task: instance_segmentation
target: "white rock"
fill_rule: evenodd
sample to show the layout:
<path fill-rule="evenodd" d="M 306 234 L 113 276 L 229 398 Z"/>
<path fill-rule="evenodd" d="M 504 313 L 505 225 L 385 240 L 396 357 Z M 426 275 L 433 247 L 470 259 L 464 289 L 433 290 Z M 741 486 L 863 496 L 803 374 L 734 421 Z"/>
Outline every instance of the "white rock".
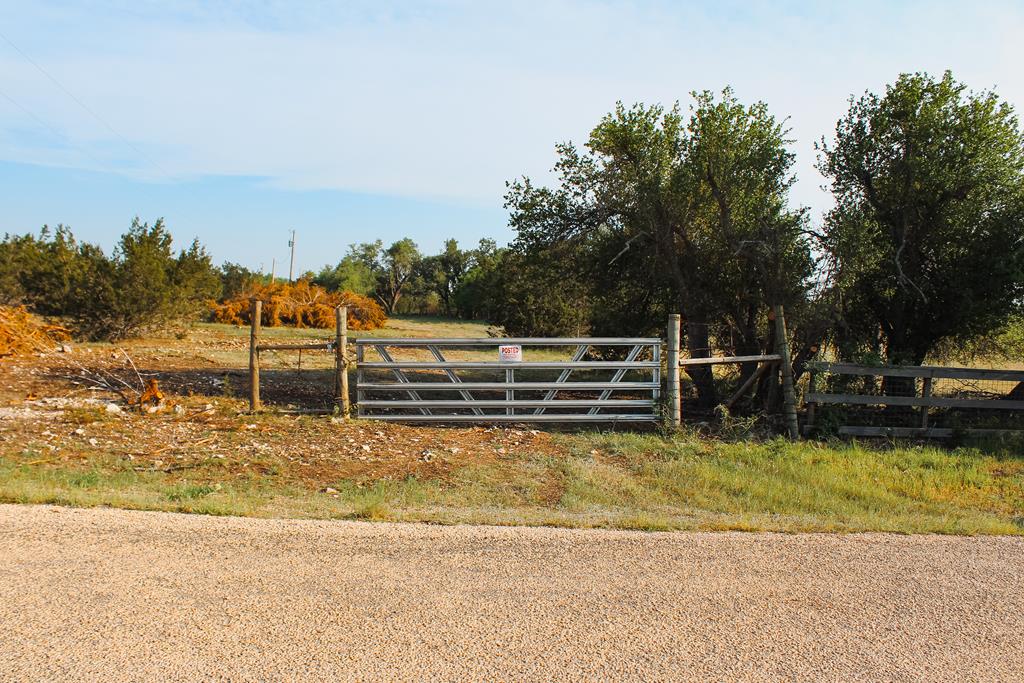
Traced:
<path fill-rule="evenodd" d="M 122 413 L 122 408 L 118 404 L 114 403 L 108 403 L 105 407 L 105 412 L 112 414 L 118 414 Z"/>

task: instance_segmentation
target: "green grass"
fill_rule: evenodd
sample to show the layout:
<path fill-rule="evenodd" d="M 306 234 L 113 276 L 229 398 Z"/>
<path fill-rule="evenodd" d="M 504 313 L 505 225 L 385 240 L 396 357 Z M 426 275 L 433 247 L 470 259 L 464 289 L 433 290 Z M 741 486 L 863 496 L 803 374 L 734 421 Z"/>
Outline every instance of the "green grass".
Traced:
<path fill-rule="evenodd" d="M 119 460 L 93 461 L 88 469 L 63 469 L 49 465 L 22 465 L 14 458 L 0 458 L 0 501 L 95 506 L 268 517 L 291 517 L 632 528 L 654 530 L 673 529 L 803 531 L 881 531 L 905 533 L 1024 534 L 1024 460 L 1014 452 L 896 445 L 882 448 L 842 443 L 790 442 L 731 443 L 684 436 L 668 439 L 655 435 L 588 433 L 557 436 L 566 455 L 537 454 L 460 467 L 443 479 L 340 480 L 314 491 L 283 482 L 274 472 L 214 481 L 208 473 L 194 479 L 158 472 L 136 472 Z"/>

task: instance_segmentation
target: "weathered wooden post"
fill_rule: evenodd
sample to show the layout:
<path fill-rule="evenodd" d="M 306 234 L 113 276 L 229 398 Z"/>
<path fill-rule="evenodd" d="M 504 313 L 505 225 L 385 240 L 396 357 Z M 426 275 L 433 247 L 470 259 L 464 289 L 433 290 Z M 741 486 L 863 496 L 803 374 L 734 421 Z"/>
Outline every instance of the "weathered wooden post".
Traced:
<path fill-rule="evenodd" d="M 813 429 L 816 417 L 816 403 L 813 401 L 809 401 L 805 398 L 806 407 L 807 407 L 805 432 L 813 432 Z M 807 392 L 811 395 L 815 394 L 817 390 L 818 371 L 812 363 L 809 372 L 809 376 Z"/>
<path fill-rule="evenodd" d="M 932 391 L 933 377 L 923 377 L 922 388 L 922 398 L 927 399 L 931 397 Z M 919 427 L 922 431 L 928 429 L 929 419 L 929 409 L 928 405 L 922 405 L 921 410 Z"/>
<path fill-rule="evenodd" d="M 775 317 L 777 353 L 781 358 L 781 371 L 783 390 L 783 411 L 787 426 L 787 430 L 791 439 L 795 440 L 799 438 L 799 430 L 796 407 L 796 401 L 792 370 L 792 364 L 789 343 L 785 324 L 783 308 L 780 304 L 773 307 Z"/>
<path fill-rule="evenodd" d="M 667 338 L 667 378 L 668 410 L 668 425 L 673 428 L 678 428 L 681 423 L 680 370 L 680 342 L 681 316 L 677 314 L 670 314 L 668 323 Z"/>
<path fill-rule="evenodd" d="M 350 407 L 347 361 L 347 306 L 339 306 L 335 308 L 336 316 L 335 360 L 336 364 L 336 405 L 345 419 L 349 418 Z"/>
<path fill-rule="evenodd" d="M 250 411 L 254 412 L 260 409 L 260 385 L 259 349 L 261 325 L 262 303 L 258 298 L 252 298 L 250 307 L 251 325 L 249 365 L 250 371 Z"/>

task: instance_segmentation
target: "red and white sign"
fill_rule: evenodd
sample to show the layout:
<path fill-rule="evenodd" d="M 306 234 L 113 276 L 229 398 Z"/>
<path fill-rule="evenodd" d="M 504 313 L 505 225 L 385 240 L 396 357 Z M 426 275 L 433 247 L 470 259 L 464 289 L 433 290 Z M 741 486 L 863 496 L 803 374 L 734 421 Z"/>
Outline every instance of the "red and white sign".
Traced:
<path fill-rule="evenodd" d="M 499 348 L 499 361 L 504 362 L 522 362 L 523 358 L 521 345 L 501 345 Z"/>

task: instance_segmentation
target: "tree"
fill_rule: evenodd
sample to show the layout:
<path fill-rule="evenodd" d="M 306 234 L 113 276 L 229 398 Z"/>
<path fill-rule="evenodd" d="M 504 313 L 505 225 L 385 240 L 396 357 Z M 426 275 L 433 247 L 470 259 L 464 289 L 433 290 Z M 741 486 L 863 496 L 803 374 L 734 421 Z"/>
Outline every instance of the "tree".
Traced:
<path fill-rule="evenodd" d="M 98 248 L 87 246 L 80 251 L 85 264 L 79 279 L 75 284 L 71 304 L 76 328 L 90 338 L 115 340 L 138 335 L 196 315 L 206 302 L 220 293 L 220 279 L 203 247 L 196 241 L 176 256 L 172 252 L 172 239 L 161 218 L 152 227 L 135 218 L 129 231 L 123 235 L 112 258 L 106 258 Z"/>
<path fill-rule="evenodd" d="M 32 235 L 6 236 L 0 244 L 0 302 L 11 304 L 26 304 L 36 312 L 45 315 L 66 315 L 71 312 L 69 308 L 75 285 L 87 264 L 81 253 L 87 246 L 77 242 L 69 227 L 60 224 L 53 230 L 44 225 L 38 237 Z"/>
<path fill-rule="evenodd" d="M 424 282 L 430 290 L 437 294 L 443 314 L 449 317 L 453 315 L 455 308 L 455 295 L 459 286 L 472 265 L 473 252 L 460 249 L 456 240 L 450 239 L 445 242 L 444 250 L 440 254 L 424 258 L 421 262 L 421 271 Z"/>
<path fill-rule="evenodd" d="M 833 143 L 820 142 L 818 168 L 831 182 L 836 205 L 824 221 L 825 243 L 834 262 L 836 287 L 842 298 L 842 332 L 838 341 L 844 350 L 877 348 L 888 363 L 920 364 L 943 340 L 975 337 L 993 332 L 1021 307 L 1024 279 L 1024 140 L 1011 106 L 991 92 L 971 93 L 948 72 L 939 81 L 925 74 L 904 74 L 880 97 L 870 93 L 850 102 L 849 112 L 838 122 Z"/>
<path fill-rule="evenodd" d="M 506 334 L 513 336 L 584 336 L 589 330 L 589 318 L 590 308 L 588 283 L 576 278 L 572 270 L 563 269 L 565 259 L 571 258 L 571 245 L 563 243 L 553 247 L 534 251 L 510 250 L 505 256 L 501 267 L 493 272 L 487 299 L 488 320 L 504 328 Z"/>
<path fill-rule="evenodd" d="M 224 300 L 235 298 L 251 287 L 255 283 L 262 280 L 263 276 L 239 264 L 226 262 L 220 268 L 221 290 L 219 299 Z"/>
<path fill-rule="evenodd" d="M 382 259 L 382 272 L 378 275 L 376 296 L 383 306 L 388 315 L 394 314 L 399 301 L 417 272 L 417 266 L 422 257 L 415 242 L 407 237 L 394 243 L 383 252 Z"/>
<path fill-rule="evenodd" d="M 460 281 L 453 296 L 455 309 L 458 317 L 465 319 L 482 319 L 496 322 L 501 293 L 499 279 L 502 272 L 506 267 L 507 249 L 497 247 L 496 242 L 490 239 L 481 239 L 476 249 L 472 250 L 469 269 Z"/>
<path fill-rule="evenodd" d="M 349 245 L 349 252 L 334 267 L 326 266 L 314 277 L 314 282 L 330 291 L 350 291 L 363 296 L 371 295 L 376 288 L 378 276 L 382 269 L 380 259 L 383 243 L 378 240 L 374 242 Z"/>
<path fill-rule="evenodd" d="M 617 334 L 662 328 L 666 309 L 681 312 L 686 322 L 686 344 L 692 356 L 706 355 L 717 327 L 728 327 L 738 352 L 757 352 L 769 344 L 767 313 L 770 305 L 803 299 L 813 264 L 802 228 L 804 211 L 787 208 L 793 156 L 787 149 L 786 131 L 762 103 L 744 107 L 727 88 L 718 100 L 710 92 L 694 93 L 695 104 L 687 121 L 676 108 L 619 105 L 593 131 L 583 153 L 569 143 L 558 146 L 560 186 L 556 189 L 534 187 L 527 178 L 511 184 L 506 200 L 521 245 L 532 252 L 564 243 L 573 245 L 555 267 L 575 270 L 579 278 L 590 283 L 598 330 L 617 325 Z M 708 408 L 718 403 L 713 380 L 707 367 L 690 370 L 702 404 Z"/>

